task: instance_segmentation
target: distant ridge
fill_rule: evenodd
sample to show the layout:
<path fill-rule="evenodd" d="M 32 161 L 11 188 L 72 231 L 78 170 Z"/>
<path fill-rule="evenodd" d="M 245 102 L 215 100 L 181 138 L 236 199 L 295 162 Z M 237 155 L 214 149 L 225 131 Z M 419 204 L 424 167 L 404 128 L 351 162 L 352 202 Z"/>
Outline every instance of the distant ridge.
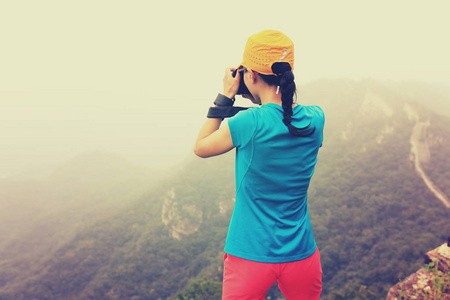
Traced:
<path fill-rule="evenodd" d="M 120 173 L 131 169 L 133 170 L 142 169 L 129 161 L 122 156 L 118 154 L 111 152 L 100 150 L 90 150 L 82 153 L 70 159 L 56 169 L 50 177 L 51 180 L 58 180 L 62 178 L 83 174 L 87 177 L 91 179 L 94 177 L 103 177 L 108 176 L 113 172 Z M 81 174 L 77 172 L 82 172 Z"/>

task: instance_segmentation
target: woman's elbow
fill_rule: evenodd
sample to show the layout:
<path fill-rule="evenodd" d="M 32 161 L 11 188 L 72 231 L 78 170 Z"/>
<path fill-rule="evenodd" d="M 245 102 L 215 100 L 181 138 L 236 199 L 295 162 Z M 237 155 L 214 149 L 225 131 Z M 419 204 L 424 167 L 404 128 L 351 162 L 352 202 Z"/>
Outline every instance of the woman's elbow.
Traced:
<path fill-rule="evenodd" d="M 205 149 L 200 146 L 196 144 L 194 147 L 193 152 L 194 150 L 194 152 L 198 157 L 205 158 L 209 157 L 206 152 Z"/>

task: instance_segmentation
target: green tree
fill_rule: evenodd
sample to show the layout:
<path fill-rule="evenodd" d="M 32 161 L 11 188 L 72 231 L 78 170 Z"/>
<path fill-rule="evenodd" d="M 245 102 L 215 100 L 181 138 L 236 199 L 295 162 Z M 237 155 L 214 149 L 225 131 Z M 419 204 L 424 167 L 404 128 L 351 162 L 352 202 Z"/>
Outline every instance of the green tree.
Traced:
<path fill-rule="evenodd" d="M 190 285 L 184 292 L 177 294 L 176 299 L 179 300 L 216 300 L 214 299 L 220 300 L 222 295 L 222 283 L 218 277 L 214 278 L 214 280 L 210 280 L 205 277 L 201 278 L 203 279 L 198 279 L 192 280 Z"/>

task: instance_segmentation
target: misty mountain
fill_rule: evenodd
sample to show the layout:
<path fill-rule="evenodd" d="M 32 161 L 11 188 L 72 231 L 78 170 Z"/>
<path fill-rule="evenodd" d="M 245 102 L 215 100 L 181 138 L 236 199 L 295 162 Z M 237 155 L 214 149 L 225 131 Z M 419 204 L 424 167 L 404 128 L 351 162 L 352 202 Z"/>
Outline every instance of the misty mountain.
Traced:
<path fill-rule="evenodd" d="M 100 219 L 110 216 L 127 206 L 153 185 L 158 175 L 147 169 L 136 166 L 116 154 L 99 151 L 90 151 L 82 154 L 63 164 L 45 180 L 35 181 L 24 181 L 5 179 L 0 180 L 0 261 L 6 277 L 2 277 L 2 282 L 16 277 L 29 276 L 28 272 L 40 267 L 39 261 L 72 239 L 75 233 L 91 225 Z"/>
<path fill-rule="evenodd" d="M 0 187 L 1 199 L 6 195 L 15 201 L 0 201 L 2 207 L 17 214 L 14 218 L 2 218 L 1 231 L 7 242 L 0 242 L 0 299 L 172 299 L 189 287 L 191 279 L 205 277 L 211 281 L 221 281 L 224 242 L 234 203 L 234 153 L 208 159 L 191 158 L 182 165 L 177 173 L 153 186 L 148 183 L 154 181 L 148 173 L 111 154 L 90 153 L 69 162 L 53 174 L 45 184 L 33 182 L 3 183 Z M 299 87 L 299 103 L 321 105 L 326 115 L 324 141 L 309 191 L 308 202 L 314 233 L 321 253 L 324 285 L 323 299 L 352 299 L 349 295 L 358 294 L 361 299 L 383 299 L 389 288 L 403 276 L 411 273 L 421 265 L 423 254 L 446 239 L 449 221 L 449 210 L 426 183 L 425 176 L 445 196 L 450 195 L 450 118 L 441 111 L 448 109 L 450 91 L 444 86 L 437 92 L 435 86 L 422 84 L 419 89 L 413 84 L 384 83 L 369 79 L 358 81 L 342 80 L 319 80 Z M 19 227 L 21 218 L 35 227 L 13 233 L 15 226 Z M 268 294 L 274 299 L 282 296 L 275 286 Z M 44 239 L 46 246 L 36 251 L 40 239 Z"/>

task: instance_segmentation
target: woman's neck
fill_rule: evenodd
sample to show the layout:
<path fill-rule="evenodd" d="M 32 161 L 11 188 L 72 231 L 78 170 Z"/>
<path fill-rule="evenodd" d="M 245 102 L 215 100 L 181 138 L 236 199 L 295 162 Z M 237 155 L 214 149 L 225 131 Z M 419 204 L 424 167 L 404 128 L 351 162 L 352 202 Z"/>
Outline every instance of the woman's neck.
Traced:
<path fill-rule="evenodd" d="M 273 92 L 261 93 L 260 92 L 259 98 L 261 102 L 261 105 L 272 103 L 277 105 L 282 106 L 281 93 L 276 94 L 276 86 Z M 297 106 L 297 103 L 294 102 L 292 106 L 293 107 Z"/>
<path fill-rule="evenodd" d="M 280 91 L 277 95 L 277 92 L 276 94 L 277 88 L 276 86 L 268 86 L 267 88 L 262 90 L 258 96 L 261 102 L 261 105 L 268 104 L 266 103 L 271 103 L 276 104 L 282 106 L 281 95 Z"/>

